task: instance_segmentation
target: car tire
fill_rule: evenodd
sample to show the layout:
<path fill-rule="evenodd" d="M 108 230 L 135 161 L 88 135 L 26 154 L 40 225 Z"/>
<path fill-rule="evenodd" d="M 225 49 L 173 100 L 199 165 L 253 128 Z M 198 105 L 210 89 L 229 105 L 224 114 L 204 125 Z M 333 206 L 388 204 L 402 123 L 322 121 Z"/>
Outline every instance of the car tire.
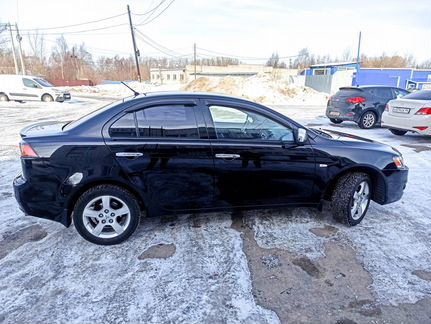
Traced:
<path fill-rule="evenodd" d="M 371 111 L 366 111 L 361 117 L 359 121 L 359 127 L 363 129 L 369 129 L 374 127 L 377 121 L 377 114 Z"/>
<path fill-rule="evenodd" d="M 406 134 L 407 132 L 407 131 L 395 129 L 389 129 L 391 133 L 398 136 L 402 136 Z"/>
<path fill-rule="evenodd" d="M 9 101 L 9 99 L 7 95 L 2 93 L 1 95 L 0 93 L 0 101 L 5 102 Z"/>
<path fill-rule="evenodd" d="M 54 100 L 52 96 L 48 94 L 44 94 L 41 99 L 44 102 L 53 102 Z"/>
<path fill-rule="evenodd" d="M 367 174 L 359 172 L 355 172 L 353 173 L 349 173 L 341 177 L 338 181 L 332 193 L 331 208 L 334 219 L 348 226 L 354 226 L 360 223 L 364 217 L 368 209 L 371 199 L 372 187 L 370 178 Z"/>
<path fill-rule="evenodd" d="M 80 197 L 76 203 L 73 212 L 73 220 L 75 227 L 80 235 L 86 240 L 99 245 L 115 245 L 123 242 L 133 234 L 139 225 L 141 215 L 141 211 L 137 200 L 133 194 L 126 190 L 118 186 L 112 185 L 98 185 L 84 192 Z"/>
<path fill-rule="evenodd" d="M 343 120 L 331 118 L 329 118 L 330 121 L 335 124 L 339 124 L 343 122 Z"/>

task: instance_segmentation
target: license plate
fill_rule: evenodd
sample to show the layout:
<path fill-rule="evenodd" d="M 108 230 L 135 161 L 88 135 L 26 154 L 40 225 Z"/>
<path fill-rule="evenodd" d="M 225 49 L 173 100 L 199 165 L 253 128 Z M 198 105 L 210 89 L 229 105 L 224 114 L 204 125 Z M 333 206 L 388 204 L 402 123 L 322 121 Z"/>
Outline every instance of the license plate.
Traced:
<path fill-rule="evenodd" d="M 330 114 L 332 116 L 339 116 L 340 114 L 340 112 L 331 111 Z"/>
<path fill-rule="evenodd" d="M 400 113 L 408 114 L 410 111 L 410 109 L 408 108 L 404 108 L 394 107 L 392 110 L 393 112 Z"/>

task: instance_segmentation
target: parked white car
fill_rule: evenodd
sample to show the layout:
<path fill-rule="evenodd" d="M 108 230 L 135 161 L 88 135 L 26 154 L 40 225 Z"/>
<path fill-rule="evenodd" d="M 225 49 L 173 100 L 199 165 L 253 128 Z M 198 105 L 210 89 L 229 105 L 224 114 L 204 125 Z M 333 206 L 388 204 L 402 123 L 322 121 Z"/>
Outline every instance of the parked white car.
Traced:
<path fill-rule="evenodd" d="M 405 134 L 409 131 L 418 133 L 424 135 L 431 135 L 431 90 L 421 90 L 410 94 L 409 94 L 399 99 L 395 99 L 388 102 L 384 112 L 382 115 L 382 119 L 381 123 L 382 127 L 388 128 L 393 134 L 401 136 Z"/>
<path fill-rule="evenodd" d="M 18 101 L 37 100 L 48 102 L 54 101 L 61 102 L 71 99 L 71 96 L 69 92 L 59 89 L 55 87 L 47 81 L 39 77 L 26 75 L 0 75 L 0 101 L 5 101 L 14 100 Z"/>

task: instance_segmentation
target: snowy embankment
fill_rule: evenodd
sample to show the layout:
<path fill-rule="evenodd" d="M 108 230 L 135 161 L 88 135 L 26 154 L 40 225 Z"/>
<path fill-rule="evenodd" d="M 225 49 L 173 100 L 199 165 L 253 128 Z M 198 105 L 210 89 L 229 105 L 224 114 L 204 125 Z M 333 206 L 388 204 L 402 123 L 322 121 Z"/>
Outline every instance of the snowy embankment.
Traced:
<path fill-rule="evenodd" d="M 329 97 L 327 94 L 316 91 L 308 87 L 294 85 L 285 80 L 274 79 L 269 76 L 260 74 L 249 77 L 228 77 L 216 78 L 200 77 L 186 84 L 157 84 L 149 83 L 129 82 L 128 85 L 135 90 L 140 93 L 160 91 L 179 91 L 208 92 L 224 94 L 240 97 L 264 104 L 291 105 L 325 105 Z M 131 90 L 121 84 L 104 84 L 106 85 L 88 86 L 65 87 L 71 92 L 72 96 L 81 96 L 99 98 L 121 98 L 132 94 Z"/>

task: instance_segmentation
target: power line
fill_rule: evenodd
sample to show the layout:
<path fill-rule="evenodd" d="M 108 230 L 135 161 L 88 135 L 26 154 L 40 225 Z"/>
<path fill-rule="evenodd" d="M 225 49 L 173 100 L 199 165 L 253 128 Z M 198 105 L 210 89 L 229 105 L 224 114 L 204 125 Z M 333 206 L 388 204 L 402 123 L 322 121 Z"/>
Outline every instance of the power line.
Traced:
<path fill-rule="evenodd" d="M 156 19 L 162 14 L 172 5 L 175 0 L 171 0 L 171 2 L 157 15 L 148 21 L 147 20 L 141 23 L 142 24 L 135 25 L 137 26 L 141 26 L 146 25 L 150 23 Z"/>
<path fill-rule="evenodd" d="M 78 34 L 85 33 L 93 31 L 103 30 L 128 25 L 127 23 L 124 23 L 120 24 L 108 26 L 97 28 L 89 29 L 85 30 L 73 31 L 59 32 L 43 33 L 43 35 L 54 35 L 73 34 Z"/>
<path fill-rule="evenodd" d="M 135 28 L 138 38 L 153 48 L 169 56 L 176 58 L 180 58 L 189 56 L 192 54 L 182 54 L 168 48 L 162 45 L 151 39 L 151 38 L 144 34 L 136 28 Z"/>
<path fill-rule="evenodd" d="M 100 19 L 86 22 L 69 25 L 53 27 L 38 28 L 28 29 L 23 29 L 20 31 L 30 31 L 43 30 L 47 30 L 60 29 L 74 27 L 89 24 L 95 23 L 99 22 L 104 21 L 122 16 L 128 14 L 126 13 L 123 13 L 116 15 Z"/>
<path fill-rule="evenodd" d="M 155 11 L 159 7 L 167 0 L 161 0 L 159 4 L 152 9 L 147 11 L 143 13 L 132 13 L 132 15 L 139 16 L 143 16 Z"/>
<path fill-rule="evenodd" d="M 223 53 L 198 47 L 201 51 L 204 51 L 209 53 L 213 53 L 219 55 L 221 55 L 227 57 L 240 59 L 245 60 L 266 60 L 269 58 L 267 57 L 253 57 L 241 56 L 225 53 Z M 291 58 L 303 56 L 304 55 L 292 55 L 290 56 L 280 56 L 279 59 L 282 59 Z M 210 57 L 214 57 L 214 55 L 210 55 L 202 53 L 200 54 L 206 56 Z"/>

